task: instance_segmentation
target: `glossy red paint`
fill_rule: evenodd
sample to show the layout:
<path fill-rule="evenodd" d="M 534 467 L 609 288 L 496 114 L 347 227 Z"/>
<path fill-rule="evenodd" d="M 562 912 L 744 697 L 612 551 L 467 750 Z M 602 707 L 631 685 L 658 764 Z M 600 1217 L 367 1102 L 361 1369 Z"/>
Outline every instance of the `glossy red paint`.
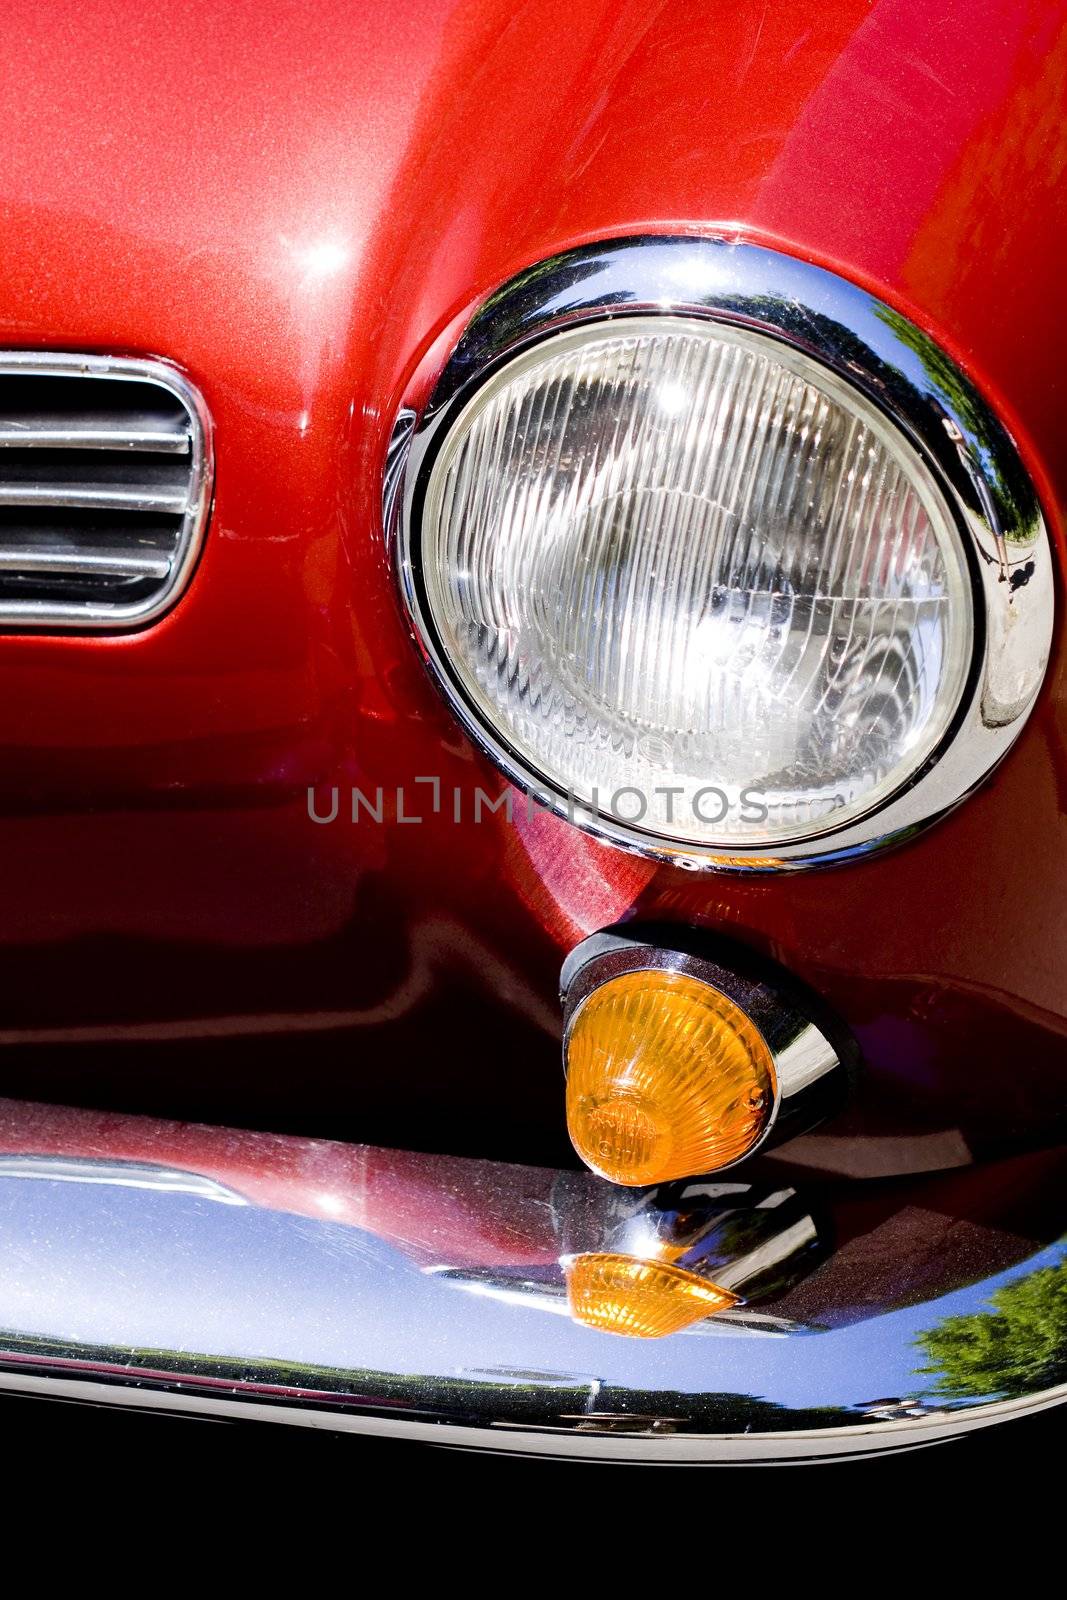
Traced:
<path fill-rule="evenodd" d="M 253 1205 L 375 1233 L 423 1266 L 474 1267 L 548 1265 L 558 1262 L 559 1248 L 551 1207 L 554 1172 L 538 1168 L 509 1168 L 510 1186 L 479 1180 L 468 1159 L 290 1137 L 59 1107 L 21 1104 L 12 1118 L 0 1124 L 0 1176 L 5 1155 L 111 1165 L 130 1163 L 160 1174 L 168 1171 L 207 1177 Z"/>
<path fill-rule="evenodd" d="M 563 1147 L 555 976 L 571 943 L 630 911 L 707 924 L 772 954 L 823 993 L 855 1028 L 868 1058 L 863 1097 L 812 1160 L 863 1171 L 867 1139 L 883 1166 L 959 1159 L 1006 1137 L 1043 1135 L 1067 1100 L 1065 679 L 1062 651 L 1024 736 L 990 784 L 925 838 L 870 864 L 779 879 L 700 877 L 625 857 L 546 816 L 522 827 L 428 815 L 422 823 L 311 823 L 305 789 L 411 790 L 417 776 L 499 791 L 428 684 L 399 617 L 378 506 L 385 446 L 397 400 L 419 360 L 490 290 L 525 264 L 595 236 L 657 230 L 734 231 L 834 267 L 900 307 L 953 351 L 1012 426 L 1061 545 L 1067 486 L 1061 400 L 1067 331 L 1058 303 L 1065 223 L 1067 20 L 1056 0 L 834 0 L 830 5 L 707 3 L 399 0 L 387 8 L 265 0 L 251 13 L 182 0 L 158 14 L 123 0 L 47 9 L 11 0 L 0 77 L 6 102 L 0 343 L 150 353 L 177 361 L 203 390 L 216 422 L 218 467 L 213 523 L 193 586 L 168 619 L 130 638 L 0 638 L 2 1086 L 11 1091 L 477 1147 L 503 1157 Z"/>

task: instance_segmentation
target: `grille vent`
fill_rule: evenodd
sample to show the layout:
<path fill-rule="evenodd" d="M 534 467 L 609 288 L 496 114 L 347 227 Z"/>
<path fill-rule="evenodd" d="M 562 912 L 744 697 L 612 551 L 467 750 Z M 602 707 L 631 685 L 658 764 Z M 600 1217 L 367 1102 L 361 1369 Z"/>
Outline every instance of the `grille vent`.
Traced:
<path fill-rule="evenodd" d="M 177 599 L 195 563 L 209 508 L 212 469 L 209 422 L 199 394 L 177 373 L 159 362 L 25 352 L 0 353 L 0 625 L 6 628 L 115 630 L 152 621 Z"/>

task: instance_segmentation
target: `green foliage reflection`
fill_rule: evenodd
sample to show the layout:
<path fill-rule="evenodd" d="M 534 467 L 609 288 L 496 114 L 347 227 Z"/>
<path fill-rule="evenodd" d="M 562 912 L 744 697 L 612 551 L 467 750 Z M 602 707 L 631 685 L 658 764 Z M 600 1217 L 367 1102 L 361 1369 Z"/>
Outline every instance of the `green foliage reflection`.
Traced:
<path fill-rule="evenodd" d="M 928 1357 L 928 1364 L 916 1370 L 937 1378 L 930 1392 L 946 1398 L 959 1399 L 999 1396 L 1016 1399 L 1067 1382 L 1067 1259 L 1012 1282 L 992 1294 L 988 1310 L 945 1318 L 934 1328 L 919 1335 L 916 1342 Z"/>

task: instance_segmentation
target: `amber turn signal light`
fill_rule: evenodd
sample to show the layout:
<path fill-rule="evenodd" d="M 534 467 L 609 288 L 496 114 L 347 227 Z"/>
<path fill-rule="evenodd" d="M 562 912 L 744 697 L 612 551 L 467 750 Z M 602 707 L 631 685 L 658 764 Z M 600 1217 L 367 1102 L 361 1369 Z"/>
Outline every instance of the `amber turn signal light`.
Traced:
<path fill-rule="evenodd" d="M 566 1042 L 568 1128 L 576 1150 L 590 1168 L 618 1184 L 641 1186 L 709 1171 L 739 1160 L 760 1141 L 774 1108 L 776 1084 L 773 1056 L 758 1029 L 738 1004 L 701 979 L 672 970 L 636 970 L 605 981 L 585 998 L 571 1019 Z"/>
<path fill-rule="evenodd" d="M 672 1265 L 615 1254 L 593 1253 L 576 1256 L 565 1264 L 570 1312 L 575 1321 L 590 1327 L 630 1337 L 653 1338 L 668 1335 L 739 1303 L 739 1296 L 691 1272 Z"/>

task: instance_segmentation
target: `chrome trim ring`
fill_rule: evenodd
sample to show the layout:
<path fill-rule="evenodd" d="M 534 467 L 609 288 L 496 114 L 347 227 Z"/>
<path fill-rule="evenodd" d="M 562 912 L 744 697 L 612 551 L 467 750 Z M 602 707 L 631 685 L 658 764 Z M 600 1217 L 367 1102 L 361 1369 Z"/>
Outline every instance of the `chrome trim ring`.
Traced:
<path fill-rule="evenodd" d="M 966 375 L 927 334 L 897 311 L 843 278 L 801 260 L 749 243 L 671 235 L 607 240 L 538 263 L 491 295 L 471 318 L 424 405 L 415 402 L 426 373 L 416 374 L 397 416 L 383 499 L 386 529 L 408 622 L 424 659 L 470 738 L 523 793 L 620 848 L 689 868 L 764 872 L 838 863 L 901 842 L 957 805 L 994 769 L 1018 736 L 1040 689 L 1050 650 L 1053 615 L 1053 558 L 1035 490 L 1007 431 Z M 897 426 L 932 470 L 957 526 L 972 575 L 975 639 L 971 673 L 956 717 L 937 750 L 880 806 L 841 827 L 769 847 L 697 845 L 660 836 L 590 807 L 531 770 L 471 706 L 438 640 L 425 601 L 419 557 L 420 518 L 430 470 L 445 433 L 480 384 L 516 353 L 562 328 L 632 315 L 667 314 L 699 317 L 752 329 L 804 351 L 859 390 Z"/>
<path fill-rule="evenodd" d="M 188 422 L 187 485 L 172 512 L 180 521 L 167 574 L 149 596 L 135 603 L 51 603 L 45 600 L 0 602 L 0 626 L 7 634 L 26 631 L 116 633 L 146 626 L 170 611 L 186 589 L 200 555 L 210 515 L 214 477 L 213 429 L 210 413 L 200 392 L 182 372 L 163 359 L 47 351 L 0 350 L 0 378 L 12 376 L 49 377 L 87 380 L 87 402 L 92 405 L 91 380 L 100 379 L 156 386 L 183 408 Z M 83 505 L 87 502 L 67 499 L 60 488 L 46 503 L 59 511 L 64 505 Z M 156 509 L 130 501 L 129 510 Z M 4 453 L 0 450 L 0 477 Z"/>

